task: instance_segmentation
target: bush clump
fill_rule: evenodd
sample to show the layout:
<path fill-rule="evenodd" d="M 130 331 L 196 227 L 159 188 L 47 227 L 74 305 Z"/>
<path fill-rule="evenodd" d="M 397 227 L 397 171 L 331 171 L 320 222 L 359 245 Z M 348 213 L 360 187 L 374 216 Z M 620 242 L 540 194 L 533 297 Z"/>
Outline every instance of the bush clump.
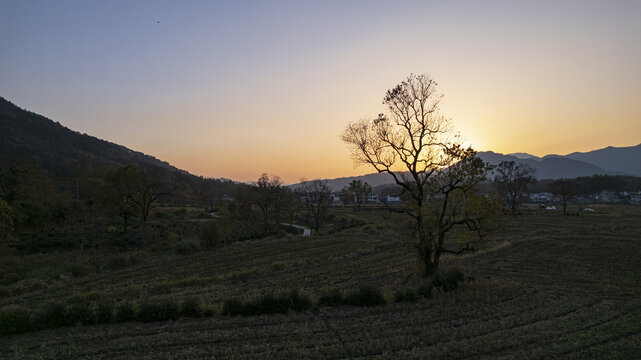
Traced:
<path fill-rule="evenodd" d="M 394 302 L 414 302 L 418 301 L 419 297 L 419 296 L 415 290 L 408 288 L 406 289 L 399 290 L 394 293 Z"/>
<path fill-rule="evenodd" d="M 96 323 L 97 319 L 96 311 L 94 309 L 89 303 L 85 302 L 74 304 L 69 307 L 66 314 L 69 324 L 78 324 L 87 325 Z"/>
<path fill-rule="evenodd" d="M 36 311 L 33 315 L 33 323 L 36 327 L 40 329 L 64 327 L 70 324 L 67 317 L 66 308 L 64 304 L 57 302 L 49 302 L 42 308 Z"/>
<path fill-rule="evenodd" d="M 434 286 L 432 282 L 430 281 L 424 281 L 418 286 L 417 291 L 417 295 L 426 299 L 431 297 L 432 295 L 432 291 Z"/>
<path fill-rule="evenodd" d="M 321 307 L 335 307 L 343 305 L 343 296 L 339 289 L 331 288 L 320 296 L 317 304 Z"/>
<path fill-rule="evenodd" d="M 244 311 L 244 306 L 243 302 L 238 299 L 226 299 L 223 304 L 222 313 L 224 315 L 230 316 L 243 315 Z"/>
<path fill-rule="evenodd" d="M 344 299 L 344 303 L 348 305 L 361 306 L 367 307 L 372 306 L 381 305 L 386 303 L 385 299 L 381 290 L 375 287 L 368 285 L 361 285 L 357 291 L 353 292 L 347 294 Z"/>
<path fill-rule="evenodd" d="M 457 289 L 460 283 L 461 283 L 465 280 L 465 276 L 462 270 L 455 268 L 442 272 L 438 272 L 432 279 L 432 283 L 434 287 L 439 289 L 445 292 Z"/>
<path fill-rule="evenodd" d="M 264 314 L 285 313 L 292 311 L 300 311 L 310 309 L 312 305 L 311 300 L 306 295 L 302 294 L 297 290 L 292 290 L 289 294 L 281 295 L 276 295 L 269 293 L 251 301 L 243 302 L 237 299 L 229 299 L 224 302 L 222 311 L 223 315 L 233 316 L 240 315 L 248 316 Z"/>
<path fill-rule="evenodd" d="M 184 300 L 181 305 L 180 312 L 181 316 L 188 317 L 200 317 L 204 316 L 204 311 L 202 302 L 200 298 L 196 297 L 191 297 Z"/>
<path fill-rule="evenodd" d="M 139 321 L 146 322 L 173 320 L 178 318 L 180 314 L 180 308 L 177 302 L 172 299 L 166 299 L 159 303 L 144 303 L 139 306 L 136 318 Z"/>
<path fill-rule="evenodd" d="M 113 319 L 113 306 L 111 303 L 102 301 L 102 302 L 97 303 L 96 308 L 96 318 L 98 323 L 108 323 L 112 321 Z"/>
<path fill-rule="evenodd" d="M 32 325 L 30 319 L 30 312 L 26 308 L 19 306 L 10 306 L 0 309 L 0 335 L 16 334 L 32 330 Z"/>
<path fill-rule="evenodd" d="M 119 304 L 116 309 L 114 315 L 114 320 L 117 322 L 128 322 L 136 320 L 136 305 L 128 301 L 124 302 Z"/>
<path fill-rule="evenodd" d="M 310 299 L 307 295 L 300 293 L 297 289 L 290 292 L 291 306 L 291 310 L 298 311 L 308 310 L 312 307 L 312 303 Z"/>

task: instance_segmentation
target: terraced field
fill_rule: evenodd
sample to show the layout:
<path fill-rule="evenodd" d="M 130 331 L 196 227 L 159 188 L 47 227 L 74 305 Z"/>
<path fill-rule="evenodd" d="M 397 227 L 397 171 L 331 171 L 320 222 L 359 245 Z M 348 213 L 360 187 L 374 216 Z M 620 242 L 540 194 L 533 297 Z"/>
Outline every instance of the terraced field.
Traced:
<path fill-rule="evenodd" d="M 444 259 L 443 264 L 462 267 L 473 279 L 454 292 L 440 293 L 416 303 L 396 303 L 366 308 L 348 306 L 296 313 L 242 317 L 213 316 L 209 318 L 150 323 L 131 323 L 73 327 L 0 337 L 0 352 L 2 358 L 325 358 L 551 358 L 640 358 L 641 352 L 641 209 L 629 207 L 598 207 L 596 213 L 577 216 L 565 216 L 533 210 L 515 219 L 506 219 L 508 231 L 498 234 L 493 247 L 464 257 Z M 397 231 L 375 224 L 381 219 L 372 214 L 370 224 L 329 235 L 308 238 L 296 237 L 250 241 L 190 256 L 172 256 L 130 268 L 62 282 L 38 291 L 0 299 L 0 305 L 19 303 L 35 307 L 50 299 L 63 300 L 73 294 L 97 291 L 101 296 L 116 299 L 149 300 L 198 294 L 209 303 L 218 304 L 230 297 L 249 297 L 268 291 L 279 291 L 297 288 L 315 297 L 326 286 L 349 289 L 365 283 L 382 287 L 389 299 L 393 291 L 414 284 L 415 260 L 410 248 L 397 238 Z"/>

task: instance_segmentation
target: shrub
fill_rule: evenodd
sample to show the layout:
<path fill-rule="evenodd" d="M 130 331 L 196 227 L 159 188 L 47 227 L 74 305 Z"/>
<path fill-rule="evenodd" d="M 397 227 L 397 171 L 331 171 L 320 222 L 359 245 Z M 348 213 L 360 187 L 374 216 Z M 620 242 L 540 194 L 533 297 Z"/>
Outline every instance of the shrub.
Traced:
<path fill-rule="evenodd" d="M 224 302 L 222 313 L 229 316 L 242 315 L 246 316 L 263 314 L 286 313 L 290 311 L 300 311 L 310 309 L 312 305 L 311 300 L 305 295 L 300 294 L 298 290 L 292 290 L 289 294 L 276 296 L 269 293 L 250 301 L 244 303 L 236 299 L 229 299 Z"/>
<path fill-rule="evenodd" d="M 180 314 L 180 309 L 178 303 L 172 299 L 166 299 L 159 303 L 146 303 L 139 306 L 138 312 L 136 318 L 139 321 L 144 322 L 161 321 L 177 319 Z"/>
<path fill-rule="evenodd" d="M 437 273 L 432 279 L 432 283 L 434 287 L 438 288 L 445 292 L 457 289 L 459 284 L 463 282 L 465 279 L 464 273 L 459 268 L 455 268 L 446 271 Z"/>
<path fill-rule="evenodd" d="M 293 290 L 290 292 L 291 310 L 298 311 L 307 310 L 312 307 L 312 303 L 310 299 L 307 295 L 301 293 L 297 290 Z"/>
<path fill-rule="evenodd" d="M 419 295 L 412 289 L 406 289 L 398 290 L 398 291 L 394 293 L 394 301 L 397 302 L 414 302 L 418 301 L 419 297 Z"/>
<path fill-rule="evenodd" d="M 97 304 L 96 309 L 96 319 L 98 323 L 107 323 L 112 321 L 113 317 L 113 306 L 111 303 L 105 302 L 101 302 Z"/>
<path fill-rule="evenodd" d="M 79 303 L 70 306 L 67 310 L 67 321 L 71 324 L 79 324 L 87 325 L 96 323 L 97 319 L 96 313 L 93 307 L 87 302 Z"/>
<path fill-rule="evenodd" d="M 357 291 L 347 294 L 344 299 L 344 303 L 348 305 L 363 306 L 367 307 L 372 306 L 384 304 L 386 303 L 383 295 L 380 289 L 372 286 L 366 285 L 361 285 Z"/>
<path fill-rule="evenodd" d="M 226 299 L 223 304 L 222 314 L 225 315 L 230 316 L 243 315 L 243 309 L 244 305 L 240 300 L 236 299 Z"/>
<path fill-rule="evenodd" d="M 343 296 L 339 290 L 335 288 L 331 288 L 326 292 L 321 295 L 318 301 L 318 305 L 321 307 L 325 306 L 329 306 L 334 307 L 343 305 Z"/>
<path fill-rule="evenodd" d="M 186 299 L 182 302 L 180 312 L 182 316 L 187 317 L 199 317 L 203 316 L 203 305 L 200 299 L 196 297 L 192 297 Z"/>
<path fill-rule="evenodd" d="M 13 334 L 30 331 L 32 329 L 32 325 L 30 321 L 30 312 L 26 308 L 18 306 L 11 306 L 0 309 L 0 335 Z"/>
<path fill-rule="evenodd" d="M 424 281 L 418 286 L 417 290 L 417 294 L 422 297 L 425 298 L 429 298 L 433 295 L 432 294 L 433 285 L 431 281 Z"/>
<path fill-rule="evenodd" d="M 215 311 L 212 305 L 204 305 L 203 303 L 202 310 L 202 316 L 206 317 L 210 317 L 214 315 Z"/>
<path fill-rule="evenodd" d="M 41 329 L 48 328 L 55 328 L 62 327 L 66 326 L 70 324 L 67 317 L 65 305 L 61 303 L 55 302 L 50 302 L 45 305 L 42 309 L 40 309 L 33 314 L 33 322 L 36 327 Z"/>
<path fill-rule="evenodd" d="M 246 304 L 245 308 L 248 313 L 247 315 L 269 314 L 276 313 L 287 313 L 291 308 L 291 302 L 288 296 L 275 296 L 269 293 L 264 295 L 255 301 Z"/>
<path fill-rule="evenodd" d="M 136 309 L 135 304 L 128 301 L 120 303 L 116 309 L 114 315 L 114 320 L 117 322 L 128 322 L 136 320 Z"/>

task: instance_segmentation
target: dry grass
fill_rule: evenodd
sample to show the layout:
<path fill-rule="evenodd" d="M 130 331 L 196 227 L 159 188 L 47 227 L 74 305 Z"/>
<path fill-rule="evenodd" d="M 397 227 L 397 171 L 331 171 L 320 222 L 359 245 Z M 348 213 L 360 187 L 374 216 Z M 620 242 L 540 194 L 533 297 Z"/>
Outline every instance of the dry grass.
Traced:
<path fill-rule="evenodd" d="M 629 207 L 600 207 L 594 215 L 564 216 L 533 210 L 516 219 L 505 219 L 509 232 L 497 234 L 496 246 L 469 256 L 443 259 L 445 265 L 460 267 L 476 279 L 453 292 L 435 293 L 434 298 L 365 308 L 347 306 L 295 313 L 231 318 L 218 315 L 210 318 L 151 323 L 133 323 L 63 328 L 0 338 L 0 352 L 3 358 L 338 358 L 367 357 L 391 359 L 405 358 L 635 358 L 641 354 L 641 224 L 641 209 Z M 320 237 L 256 240 L 193 255 L 166 257 L 120 270 L 105 272 L 78 279 L 59 280 L 45 288 L 0 298 L 0 305 L 15 304 L 36 308 L 48 300 L 66 301 L 73 294 L 98 293 L 101 298 L 154 301 L 169 297 L 199 296 L 209 304 L 220 304 L 227 298 L 248 298 L 269 292 L 280 292 L 296 288 L 310 294 L 320 294 L 325 289 L 353 290 L 361 284 L 375 285 L 390 293 L 414 284 L 415 258 L 394 232 L 377 225 L 384 217 L 371 213 L 363 216 L 376 223 Z"/>

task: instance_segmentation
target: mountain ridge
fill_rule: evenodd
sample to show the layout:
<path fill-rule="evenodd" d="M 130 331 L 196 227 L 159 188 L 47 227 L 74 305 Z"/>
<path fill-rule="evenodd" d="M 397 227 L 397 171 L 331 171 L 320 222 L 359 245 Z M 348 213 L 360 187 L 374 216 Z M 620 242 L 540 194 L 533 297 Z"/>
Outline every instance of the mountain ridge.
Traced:
<path fill-rule="evenodd" d="M 50 171 L 58 171 L 67 172 L 73 161 L 84 161 L 88 160 L 95 165 L 155 165 L 172 171 L 187 172 L 154 157 L 118 144 L 70 129 L 53 120 L 20 107 L 0 96 L 0 153 L 5 156 L 22 157 L 34 157 L 38 159 L 43 167 Z"/>

